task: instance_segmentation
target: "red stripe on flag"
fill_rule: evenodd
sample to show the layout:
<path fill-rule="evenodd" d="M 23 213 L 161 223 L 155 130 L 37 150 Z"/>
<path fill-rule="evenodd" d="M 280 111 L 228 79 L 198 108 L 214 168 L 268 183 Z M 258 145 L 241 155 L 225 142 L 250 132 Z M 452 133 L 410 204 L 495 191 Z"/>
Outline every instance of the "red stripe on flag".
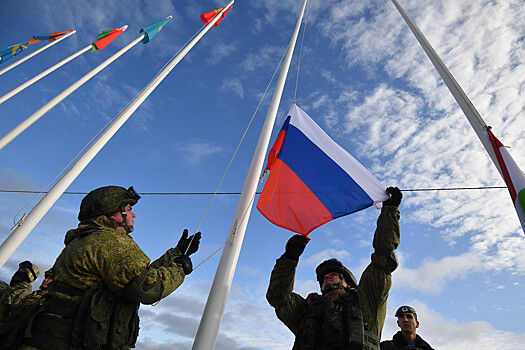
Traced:
<path fill-rule="evenodd" d="M 74 31 L 72 30 L 65 30 L 67 31 L 62 31 L 51 33 L 47 34 L 49 35 L 54 36 L 60 36 L 67 33 Z"/>
<path fill-rule="evenodd" d="M 333 219 L 330 213 L 327 209 L 316 196 L 292 170 L 284 163 L 280 159 L 276 159 L 273 165 L 272 170 L 258 201 L 257 208 L 267 219 L 276 225 L 301 234 L 307 237 L 312 230 Z M 294 208 L 293 212 L 290 208 Z"/>
<path fill-rule="evenodd" d="M 99 51 L 106 47 L 108 45 L 115 39 L 124 32 L 123 31 L 120 27 L 119 29 L 113 29 L 109 32 L 107 36 L 101 39 L 96 41 L 93 43 Z"/>
<path fill-rule="evenodd" d="M 274 144 L 269 152 L 267 165 L 266 166 L 265 170 L 271 170 L 275 161 L 277 158 L 279 154 L 283 144 L 286 135 L 286 131 L 285 130 L 281 130 Z"/>
<path fill-rule="evenodd" d="M 203 14 L 201 14 L 200 18 L 202 22 L 206 25 L 212 21 L 218 13 L 224 9 L 220 8 Z M 217 27 L 222 20 L 226 14 L 231 8 L 231 7 L 224 11 L 224 12 L 221 17 L 214 25 L 214 27 Z"/>
<path fill-rule="evenodd" d="M 510 194 L 514 204 L 516 200 L 516 191 L 505 162 L 504 161 L 500 151 L 500 147 L 505 147 L 492 133 L 490 129 L 486 129 L 493 148 L 496 154 L 497 159 L 503 174 L 504 180 L 506 183 L 510 193 Z"/>

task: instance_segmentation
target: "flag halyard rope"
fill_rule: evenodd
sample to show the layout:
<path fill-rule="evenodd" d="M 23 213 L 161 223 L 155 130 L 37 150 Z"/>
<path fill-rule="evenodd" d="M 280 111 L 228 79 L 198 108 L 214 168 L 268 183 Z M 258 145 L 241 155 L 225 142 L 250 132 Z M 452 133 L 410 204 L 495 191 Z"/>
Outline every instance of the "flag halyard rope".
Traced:
<path fill-rule="evenodd" d="M 304 27 L 303 32 L 299 54 L 298 66 L 297 70 L 297 74 L 295 87 L 293 103 L 297 102 L 296 101 L 297 92 L 298 88 L 298 84 L 300 69 L 303 47 L 304 39 L 306 31 L 309 9 L 307 3 L 306 11 Z"/>

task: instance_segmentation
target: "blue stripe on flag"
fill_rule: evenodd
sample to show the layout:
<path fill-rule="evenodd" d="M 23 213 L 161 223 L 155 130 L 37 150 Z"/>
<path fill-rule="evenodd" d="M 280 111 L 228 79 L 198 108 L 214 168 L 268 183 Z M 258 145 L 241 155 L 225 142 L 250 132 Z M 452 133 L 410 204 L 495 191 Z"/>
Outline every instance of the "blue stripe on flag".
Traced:
<path fill-rule="evenodd" d="M 296 127 L 292 124 L 290 124 L 280 153 L 278 158 L 294 171 L 297 175 L 319 199 L 332 215 L 334 219 L 341 216 L 358 211 L 371 206 L 374 202 L 367 193 L 336 163 L 329 157 L 316 145 L 309 139 Z"/>

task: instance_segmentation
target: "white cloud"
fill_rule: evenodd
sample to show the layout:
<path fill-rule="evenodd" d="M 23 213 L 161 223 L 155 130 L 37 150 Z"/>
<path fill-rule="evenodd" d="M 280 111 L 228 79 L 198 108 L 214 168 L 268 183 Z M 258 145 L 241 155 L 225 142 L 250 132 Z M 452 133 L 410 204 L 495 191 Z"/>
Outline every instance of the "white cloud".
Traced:
<path fill-rule="evenodd" d="M 229 43 L 225 44 L 225 43 L 210 42 L 213 46 L 209 48 L 210 56 L 208 61 L 212 64 L 217 64 L 224 59 L 230 57 L 237 49 L 236 43 Z"/>
<path fill-rule="evenodd" d="M 331 258 L 335 258 L 341 260 L 347 259 L 350 255 L 347 251 L 343 250 L 332 249 L 328 249 L 307 257 L 301 257 L 301 266 L 316 266 L 326 260 Z"/>
<path fill-rule="evenodd" d="M 395 278 L 393 288 L 408 288 L 420 291 L 426 293 L 439 294 L 447 285 L 447 281 L 459 278 L 465 278 L 469 273 L 481 271 L 485 269 L 481 260 L 476 254 L 470 253 L 466 253 L 459 256 L 449 256 L 437 261 L 433 259 L 427 259 L 422 262 L 421 266 L 416 269 L 410 269 L 403 266 L 403 255 L 400 253 L 400 266 L 395 272 Z"/>
<path fill-rule="evenodd" d="M 283 52 L 286 45 L 282 48 L 266 45 L 265 45 L 256 53 L 249 53 L 243 61 L 240 66 L 247 72 L 251 72 L 260 68 L 264 67 L 266 68 L 271 67 L 275 67 L 279 62 L 280 57 L 283 56 Z"/>
<path fill-rule="evenodd" d="M 192 141 L 178 147 L 179 151 L 181 151 L 184 159 L 188 164 L 192 166 L 196 166 L 203 162 L 205 158 L 218 154 L 222 153 L 225 149 L 221 146 L 215 145 L 207 142 L 197 141 Z"/>
<path fill-rule="evenodd" d="M 222 85 L 221 89 L 228 90 L 229 90 L 237 94 L 241 99 L 244 98 L 244 90 L 243 85 L 240 79 L 236 78 L 225 78 Z"/>

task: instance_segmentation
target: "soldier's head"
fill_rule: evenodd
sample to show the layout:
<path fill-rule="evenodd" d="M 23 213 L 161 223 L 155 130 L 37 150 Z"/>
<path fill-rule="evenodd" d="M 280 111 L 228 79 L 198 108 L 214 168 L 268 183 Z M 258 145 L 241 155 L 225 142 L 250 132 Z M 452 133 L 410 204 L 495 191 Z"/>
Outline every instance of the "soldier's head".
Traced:
<path fill-rule="evenodd" d="M 45 272 L 44 279 L 41 284 L 40 289 L 44 295 L 48 293 L 48 286 L 53 280 L 53 271 L 54 270 L 50 269 L 46 271 Z"/>
<path fill-rule="evenodd" d="M 32 282 L 38 278 L 39 274 L 39 268 L 35 265 L 29 261 L 25 261 L 20 263 L 18 269 L 13 276 L 10 282 L 10 286 L 14 286 L 22 282 Z"/>
<path fill-rule="evenodd" d="M 411 334 L 415 334 L 416 330 L 419 326 L 419 323 L 417 319 L 417 315 L 415 309 L 409 306 L 405 305 L 398 308 L 394 316 L 397 317 L 397 323 L 403 333 Z"/>
<path fill-rule="evenodd" d="M 332 258 L 321 263 L 316 269 L 317 280 L 319 282 L 322 293 L 326 294 L 332 291 L 348 287 L 353 288 L 357 288 L 357 282 L 353 274 L 341 262 L 334 258 Z"/>
<path fill-rule="evenodd" d="M 79 221 L 83 221 L 93 219 L 103 215 L 115 222 L 128 233 L 132 232 L 135 214 L 131 213 L 131 207 L 137 203 L 140 197 L 135 191 L 132 186 L 127 189 L 119 186 L 106 186 L 94 190 L 87 194 L 82 200 L 78 217 Z"/>

